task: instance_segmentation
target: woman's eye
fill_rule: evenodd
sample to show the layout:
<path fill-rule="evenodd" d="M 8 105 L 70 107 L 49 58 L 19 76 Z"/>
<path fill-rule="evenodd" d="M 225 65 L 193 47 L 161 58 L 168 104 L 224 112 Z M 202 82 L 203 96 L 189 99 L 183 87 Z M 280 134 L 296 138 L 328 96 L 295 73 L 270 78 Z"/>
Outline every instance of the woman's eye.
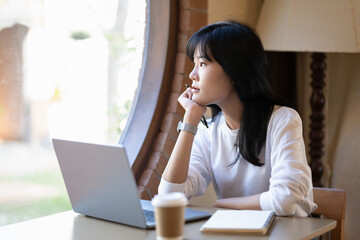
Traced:
<path fill-rule="evenodd" d="M 204 62 L 201 62 L 200 65 L 200 67 L 202 67 L 206 65 Z"/>

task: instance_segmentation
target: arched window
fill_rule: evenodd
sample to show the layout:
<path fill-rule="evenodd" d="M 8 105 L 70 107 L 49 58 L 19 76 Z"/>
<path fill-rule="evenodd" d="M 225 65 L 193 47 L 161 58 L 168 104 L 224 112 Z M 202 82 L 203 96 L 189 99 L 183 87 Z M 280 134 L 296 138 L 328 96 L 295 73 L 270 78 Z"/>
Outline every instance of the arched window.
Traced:
<path fill-rule="evenodd" d="M 0 188 L 7 193 L 0 196 L 1 209 L 0 225 L 23 220 L 71 208 L 59 169 L 52 171 L 54 160 L 57 168 L 56 159 L 49 140 L 48 132 L 41 130 L 50 123 L 49 118 L 57 120 L 60 116 L 67 125 L 78 123 L 82 113 L 93 110 L 93 116 L 103 116 L 94 123 L 90 125 L 91 117 L 86 118 L 83 125 L 89 126 L 83 133 L 97 142 L 104 142 L 95 135 L 102 122 L 107 121 L 105 116 L 109 113 L 100 113 L 91 108 L 99 104 L 107 105 L 112 99 L 100 100 L 99 93 L 114 90 L 110 87 L 101 86 L 92 95 L 89 86 L 94 83 L 88 79 L 98 76 L 93 74 L 82 75 L 94 70 L 108 71 L 100 64 L 96 64 L 99 59 L 105 57 L 106 61 L 111 61 L 103 51 L 97 51 L 88 47 L 95 41 L 102 43 L 108 41 L 111 37 L 99 39 L 99 32 L 83 31 L 74 24 L 72 31 L 64 35 L 64 25 L 71 15 L 70 7 L 61 11 L 60 5 L 66 1 L 36 0 L 27 1 L 22 5 L 26 11 L 22 11 L 17 2 L 9 1 L 0 2 L 0 166 Z M 188 81 L 188 75 L 193 65 L 186 57 L 184 49 L 189 36 L 207 22 L 207 0 L 194 1 L 140 0 L 147 3 L 144 49 L 138 87 L 134 100 L 128 120 L 119 142 L 126 146 L 130 163 L 137 179 L 141 198 L 148 199 L 157 192 L 157 185 L 177 137 L 176 124 L 182 117 L 183 111 L 177 104 L 178 95 L 184 90 L 184 83 Z M 47 11 L 36 11 L 39 6 L 62 14 L 62 21 L 57 26 L 51 29 L 55 37 L 48 37 L 38 28 L 31 28 L 25 23 L 31 19 L 31 23 L 49 26 L 49 22 L 41 14 Z M 76 114 L 63 114 L 55 107 L 60 99 L 64 99 L 65 94 L 73 94 L 73 99 L 82 102 L 77 109 Z M 73 89 L 80 88 L 76 91 L 86 95 L 80 97 L 70 90 L 65 92 L 61 80 L 59 85 L 53 84 L 59 79 L 68 79 L 66 72 L 70 69 L 79 70 L 79 67 L 85 71 L 78 71 L 77 77 L 83 84 L 68 80 L 69 85 L 73 84 Z M 109 17 L 104 8 L 104 1 L 96 7 L 88 5 L 87 10 L 90 15 L 104 10 L 105 17 Z M 26 60 L 30 53 L 42 59 L 42 64 L 35 68 Z M 69 61 L 59 61 L 60 57 L 73 51 L 81 52 L 81 58 L 68 58 Z M 24 217 L 17 214 L 34 207 L 41 210 L 33 215 Z M 16 12 L 17 18 L 24 21 L 17 24 L 7 22 L 5 18 Z M 37 48 L 24 49 L 30 44 L 30 34 L 37 37 Z M 73 48 L 62 50 L 57 38 L 66 36 L 66 45 Z M 34 83 L 23 81 L 26 71 L 33 71 Z M 25 197 L 25 202 L 15 205 L 13 199 L 21 195 Z M 74 133 L 65 128 L 61 132 L 58 124 L 54 127 L 60 136 L 65 132 Z M 80 2 L 70 0 L 65 3 L 73 7 Z M 51 107 L 53 115 L 44 114 L 43 110 Z M 142 11 L 137 2 L 128 0 L 128 4 L 136 4 L 137 10 Z M 74 16 L 81 20 L 80 13 L 72 10 Z M 55 190 L 44 185 L 51 183 L 57 186 Z M 31 103 L 26 100 L 33 96 L 37 101 Z M 31 194 L 35 192 L 46 193 L 39 197 Z M 85 67 L 84 61 L 92 61 L 92 65 Z M 78 104 L 69 100 L 69 106 L 73 107 Z M 116 6 L 117 0 L 105 2 Z M 19 12 L 7 11 L 11 7 Z M 56 15 L 47 14 L 50 19 Z M 50 87 L 50 93 L 43 90 Z M 55 8 L 50 3 L 59 4 Z M 120 139 L 115 135 L 115 143 Z M 19 209 L 20 204 L 27 209 Z M 59 191 L 63 195 L 58 197 Z M 43 98 L 47 99 L 45 104 Z"/>
<path fill-rule="evenodd" d="M 167 163 L 178 136 L 176 129 L 177 124 L 185 112 L 177 102 L 178 97 L 185 89 L 185 83 L 190 84 L 188 76 L 194 64 L 186 57 L 185 48 L 188 38 L 201 27 L 207 24 L 207 0 L 184 0 L 180 1 L 152 0 L 150 8 L 147 51 L 144 69 L 142 86 L 144 91 L 139 91 L 139 97 L 131 120 L 126 133 L 120 141 L 126 145 L 138 185 L 139 194 L 142 199 L 151 199 L 157 192 L 157 188 L 163 171 Z"/>
<path fill-rule="evenodd" d="M 119 142 L 125 145 L 130 163 L 135 173 L 139 174 L 142 166 L 146 160 L 149 153 L 153 139 L 158 132 L 164 115 L 170 93 L 175 63 L 175 58 L 177 51 L 177 31 L 178 7 L 177 1 L 156 0 L 151 2 L 148 8 L 147 17 L 146 45 L 145 47 L 143 64 L 139 87 L 129 119 L 128 124 Z"/>
<path fill-rule="evenodd" d="M 62 1 L 42 0 L 0 0 L 0 178 L 0 225 L 19 221 L 71 208 L 54 151 L 51 144 L 51 138 L 62 138 L 103 143 L 117 143 L 123 129 L 137 89 L 143 56 L 146 15 L 146 0 L 131 1 L 127 0 L 66 0 Z"/>

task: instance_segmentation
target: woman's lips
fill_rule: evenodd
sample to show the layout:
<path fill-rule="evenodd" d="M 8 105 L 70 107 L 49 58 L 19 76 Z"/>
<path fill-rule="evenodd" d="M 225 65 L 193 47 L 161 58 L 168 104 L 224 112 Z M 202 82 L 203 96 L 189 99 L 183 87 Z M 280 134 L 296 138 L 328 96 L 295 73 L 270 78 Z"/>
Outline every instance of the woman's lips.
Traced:
<path fill-rule="evenodd" d="M 199 92 L 201 90 L 195 87 L 191 86 L 191 89 L 193 93 Z"/>

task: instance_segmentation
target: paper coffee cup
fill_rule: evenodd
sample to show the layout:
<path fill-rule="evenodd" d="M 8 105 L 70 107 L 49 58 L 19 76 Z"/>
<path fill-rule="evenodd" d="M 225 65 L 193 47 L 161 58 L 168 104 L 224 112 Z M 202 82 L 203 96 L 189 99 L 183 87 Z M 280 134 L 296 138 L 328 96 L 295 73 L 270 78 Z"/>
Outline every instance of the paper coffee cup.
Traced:
<path fill-rule="evenodd" d="M 158 240 L 178 240 L 183 239 L 184 217 L 185 206 L 186 206 L 188 202 L 186 197 L 183 193 L 175 192 L 161 195 L 157 195 L 153 198 L 152 203 L 155 209 L 156 231 Z"/>

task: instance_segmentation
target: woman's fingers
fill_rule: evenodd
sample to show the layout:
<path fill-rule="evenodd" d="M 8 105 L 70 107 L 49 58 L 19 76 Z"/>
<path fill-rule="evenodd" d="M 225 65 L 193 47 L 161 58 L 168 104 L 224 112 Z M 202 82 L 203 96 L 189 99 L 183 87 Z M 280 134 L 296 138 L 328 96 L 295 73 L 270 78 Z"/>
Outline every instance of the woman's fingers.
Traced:
<path fill-rule="evenodd" d="M 191 88 L 188 88 L 179 96 L 178 101 L 180 104 L 184 109 L 186 111 L 190 110 L 191 111 L 199 112 L 203 114 L 204 114 L 206 110 L 206 106 L 199 105 L 198 103 L 192 100 L 193 92 L 192 94 Z"/>
<path fill-rule="evenodd" d="M 190 104 L 192 104 L 193 101 L 191 100 L 192 98 L 192 94 L 191 89 L 187 88 L 189 89 L 187 89 L 179 96 L 178 101 L 182 106 L 186 111 L 186 109 Z"/>
<path fill-rule="evenodd" d="M 193 93 L 192 92 L 190 88 L 188 88 L 179 96 L 182 97 L 189 98 L 191 101 Z"/>

